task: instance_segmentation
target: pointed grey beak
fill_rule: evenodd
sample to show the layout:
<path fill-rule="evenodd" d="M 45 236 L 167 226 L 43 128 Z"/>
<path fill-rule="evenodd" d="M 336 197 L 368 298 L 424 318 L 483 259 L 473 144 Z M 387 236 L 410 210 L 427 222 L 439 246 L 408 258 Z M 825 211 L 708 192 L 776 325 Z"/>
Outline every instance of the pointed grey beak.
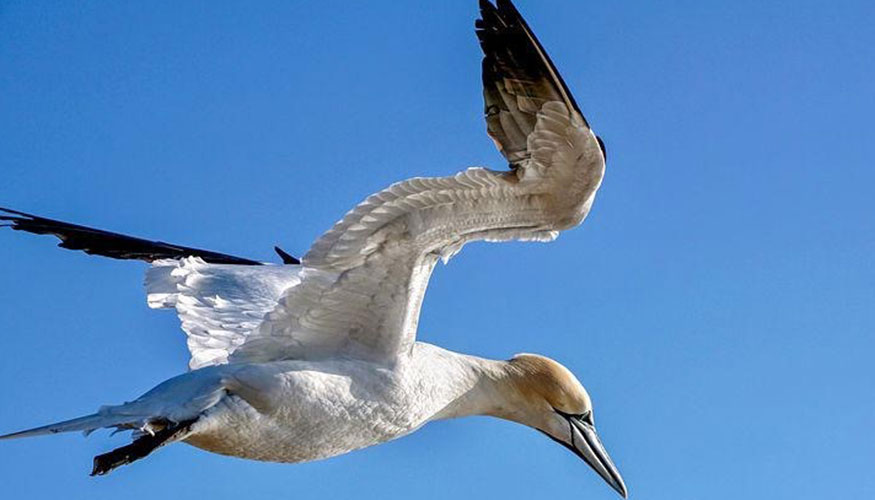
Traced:
<path fill-rule="evenodd" d="M 628 493 L 622 477 L 610 458 L 600 440 L 591 421 L 575 416 L 567 416 L 571 428 L 572 442 L 567 446 L 586 462 L 615 490 L 624 498 L 627 498 Z"/>

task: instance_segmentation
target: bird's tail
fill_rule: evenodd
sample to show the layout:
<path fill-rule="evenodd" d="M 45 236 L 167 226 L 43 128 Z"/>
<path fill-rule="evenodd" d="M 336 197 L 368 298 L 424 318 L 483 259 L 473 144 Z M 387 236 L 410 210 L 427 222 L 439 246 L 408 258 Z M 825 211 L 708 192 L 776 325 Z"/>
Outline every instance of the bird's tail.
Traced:
<path fill-rule="evenodd" d="M 117 414 L 111 411 L 116 407 L 105 407 L 98 412 L 90 415 L 21 431 L 15 432 L 0 436 L 0 440 L 4 440 L 31 437 L 43 435 L 80 431 L 88 434 L 100 428 L 116 428 L 122 430 L 140 428 L 147 431 L 148 425 L 147 420 L 139 416 Z"/>
<path fill-rule="evenodd" d="M 166 381 L 134 401 L 120 405 L 102 407 L 97 413 L 73 419 L 0 436 L 0 440 L 4 440 L 78 431 L 87 434 L 102 428 L 114 428 L 118 431 L 133 430 L 133 443 L 95 458 L 92 476 L 105 474 L 117 467 L 144 457 L 159 447 L 172 442 L 185 439 L 190 433 L 191 426 L 208 409 L 215 405 L 225 393 L 221 377 L 213 370 L 205 369 L 182 375 Z"/>
<path fill-rule="evenodd" d="M 74 419 L 0 436 L 0 440 L 12 439 L 67 432 L 81 431 L 87 434 L 97 429 L 114 427 L 119 430 L 133 429 L 135 438 L 132 443 L 95 457 L 91 476 L 104 475 L 119 467 L 146 457 L 159 447 L 185 438 L 196 419 L 177 423 L 161 419 L 145 419 L 133 416 L 115 415 L 102 409 L 101 412 Z"/>

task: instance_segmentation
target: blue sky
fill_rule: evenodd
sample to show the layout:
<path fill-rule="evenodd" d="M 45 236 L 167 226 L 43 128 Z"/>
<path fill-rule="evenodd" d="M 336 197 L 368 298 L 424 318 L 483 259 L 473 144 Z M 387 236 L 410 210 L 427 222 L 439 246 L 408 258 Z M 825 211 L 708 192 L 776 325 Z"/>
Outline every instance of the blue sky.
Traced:
<path fill-rule="evenodd" d="M 553 244 L 473 244 L 435 273 L 424 307 L 419 338 L 461 351 L 502 359 L 521 351 L 547 354 L 572 368 L 593 395 L 600 432 L 636 499 L 865 498 L 875 496 L 875 454 L 872 351 L 875 347 L 875 222 L 873 218 L 875 81 L 875 3 L 851 1 L 615 2 L 518 0 L 519 6 L 555 60 L 608 151 L 607 177 L 588 221 Z M 123 2 L 3 2 L 0 11 L 0 205 L 132 234 L 270 260 L 274 243 L 298 254 L 358 200 L 396 180 L 419 175 L 445 175 L 471 165 L 504 165 L 483 130 L 475 0 L 440 2 Z M 484 417 L 436 423 L 405 439 L 326 461 L 300 465 L 265 464 L 222 457 L 177 444 L 105 478 L 88 478 L 92 456 L 125 443 L 125 437 L 67 435 L 0 443 L 0 488 L 8 498 L 320 498 L 614 498 L 614 493 L 576 457 L 528 428 Z M 92 412 L 101 404 L 123 402 L 185 369 L 188 355 L 174 314 L 148 311 L 141 286 L 144 264 L 100 259 L 55 249 L 52 238 L 0 232 L 0 334 L 2 338 L 0 433 Z"/>

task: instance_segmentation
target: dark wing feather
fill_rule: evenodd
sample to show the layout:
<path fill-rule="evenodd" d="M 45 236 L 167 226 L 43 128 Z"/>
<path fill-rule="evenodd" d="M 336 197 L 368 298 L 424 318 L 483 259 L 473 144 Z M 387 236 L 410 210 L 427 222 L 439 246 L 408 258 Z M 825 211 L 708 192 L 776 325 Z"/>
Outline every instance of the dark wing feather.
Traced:
<path fill-rule="evenodd" d="M 282 260 L 284 264 L 289 265 L 297 265 L 301 263 L 300 260 L 284 251 L 281 247 L 275 246 L 274 249 L 277 254 Z"/>
<path fill-rule="evenodd" d="M 486 121 L 489 134 L 512 167 L 529 157 L 527 139 L 534 129 L 538 112 L 545 102 L 554 101 L 565 103 L 568 109 L 576 111 L 583 118 L 582 114 L 574 99 L 548 55 L 513 4 L 508 0 L 498 0 L 496 6 L 487 0 L 480 0 L 481 19 L 476 22 L 477 33 L 484 55 L 482 66 Z"/>
<path fill-rule="evenodd" d="M 219 264 L 262 265 L 256 261 L 211 251 L 142 239 L 37 216 L 22 212 L 0 207 L 0 221 L 6 221 L 12 229 L 38 234 L 46 234 L 53 235 L 60 239 L 59 247 L 117 259 L 132 259 L 150 262 L 161 259 L 176 259 L 193 256 L 202 258 L 206 262 Z M 284 257 L 285 263 L 292 263 L 288 258 Z"/>

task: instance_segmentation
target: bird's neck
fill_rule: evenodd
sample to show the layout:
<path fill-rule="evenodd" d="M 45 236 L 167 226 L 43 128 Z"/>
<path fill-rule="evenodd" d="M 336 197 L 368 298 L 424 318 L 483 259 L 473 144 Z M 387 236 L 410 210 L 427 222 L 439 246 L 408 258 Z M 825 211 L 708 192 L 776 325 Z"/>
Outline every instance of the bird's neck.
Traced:
<path fill-rule="evenodd" d="M 487 415 L 520 422 L 526 419 L 519 414 L 520 408 L 525 408 L 524 393 L 519 390 L 519 376 L 506 360 L 493 360 L 452 352 L 425 343 L 418 343 L 418 356 L 424 362 L 416 363 L 421 371 L 421 383 L 430 393 L 430 397 L 440 402 L 440 406 L 429 420 L 435 420 L 478 415 Z"/>

